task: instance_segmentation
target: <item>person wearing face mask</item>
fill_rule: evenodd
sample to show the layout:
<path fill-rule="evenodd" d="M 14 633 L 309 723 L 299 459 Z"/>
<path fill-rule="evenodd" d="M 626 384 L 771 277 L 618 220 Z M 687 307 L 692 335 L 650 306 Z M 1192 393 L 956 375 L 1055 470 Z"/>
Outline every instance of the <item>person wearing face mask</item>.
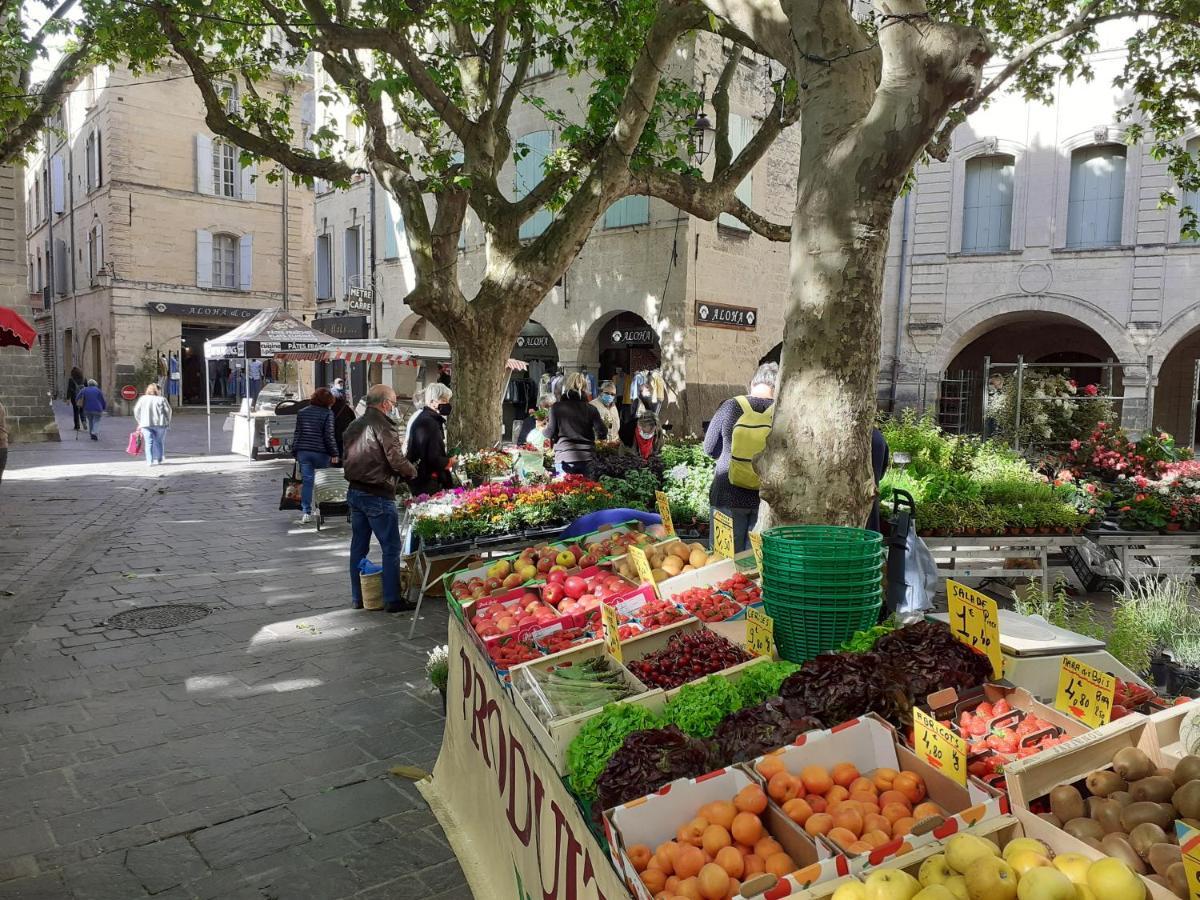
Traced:
<path fill-rule="evenodd" d="M 659 454 L 663 440 L 662 432 L 656 414 L 650 410 L 643 410 L 638 417 L 633 436 L 633 451 L 644 460 L 648 461 L 651 457 Z"/>
<path fill-rule="evenodd" d="M 601 383 L 599 396 L 591 402 L 598 411 L 607 429 L 608 440 L 616 440 L 620 429 L 620 418 L 616 403 L 616 387 L 614 381 L 608 380 Z"/>
<path fill-rule="evenodd" d="M 445 440 L 446 416 L 450 414 L 452 394 L 450 388 L 440 383 L 433 383 L 424 389 L 424 408 L 413 422 L 407 446 L 407 456 L 417 469 L 417 475 L 411 486 L 414 495 L 432 494 L 453 486 L 450 470 L 457 460 L 447 452 Z"/>
<path fill-rule="evenodd" d="M 556 471 L 560 474 L 586 474 L 593 459 L 596 440 L 607 439 L 608 430 L 597 408 L 588 401 L 586 376 L 578 371 L 567 376 L 564 386 L 563 397 L 551 407 L 545 431 L 547 438 L 553 446 Z"/>
<path fill-rule="evenodd" d="M 394 389 L 378 383 L 367 390 L 365 413 L 348 425 L 343 436 L 346 454 L 343 464 L 348 486 L 346 498 L 349 507 L 352 530 L 349 566 L 353 609 L 363 607 L 359 563 L 368 555 L 372 533 L 379 542 L 382 554 L 382 589 L 385 612 L 400 612 L 413 608 L 401 599 L 399 578 L 400 550 L 399 518 L 395 500 L 397 481 L 412 479 L 418 473 L 403 453 L 400 430 L 391 416 L 398 402 Z"/>

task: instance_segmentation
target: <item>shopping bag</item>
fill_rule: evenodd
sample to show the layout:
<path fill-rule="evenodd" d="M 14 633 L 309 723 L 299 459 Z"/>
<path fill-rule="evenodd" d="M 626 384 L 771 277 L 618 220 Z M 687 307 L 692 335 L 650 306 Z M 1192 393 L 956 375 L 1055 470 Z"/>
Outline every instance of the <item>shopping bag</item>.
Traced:
<path fill-rule="evenodd" d="M 301 510 L 301 499 L 302 479 L 298 478 L 296 466 L 294 464 L 291 475 L 283 477 L 283 486 L 279 506 L 279 510 Z"/>
<path fill-rule="evenodd" d="M 130 456 L 137 456 L 141 454 L 144 448 L 143 441 L 143 436 L 140 429 L 136 429 L 130 433 L 126 451 Z"/>

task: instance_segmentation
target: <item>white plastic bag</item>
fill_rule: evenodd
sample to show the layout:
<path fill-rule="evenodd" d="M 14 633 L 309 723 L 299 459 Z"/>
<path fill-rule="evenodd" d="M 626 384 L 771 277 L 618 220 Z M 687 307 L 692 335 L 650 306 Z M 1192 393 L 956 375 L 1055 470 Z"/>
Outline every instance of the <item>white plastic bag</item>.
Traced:
<path fill-rule="evenodd" d="M 919 537 L 914 526 L 910 529 L 907 539 L 905 551 L 905 580 L 906 586 L 904 604 L 895 612 L 901 621 L 921 617 L 933 607 L 933 598 L 936 593 L 940 578 L 935 560 L 924 541 Z"/>

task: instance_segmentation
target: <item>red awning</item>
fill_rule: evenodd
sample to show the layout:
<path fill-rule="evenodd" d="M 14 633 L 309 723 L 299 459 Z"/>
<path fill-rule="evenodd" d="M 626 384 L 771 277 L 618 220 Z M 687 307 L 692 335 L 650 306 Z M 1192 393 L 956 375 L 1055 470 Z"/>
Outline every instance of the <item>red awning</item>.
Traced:
<path fill-rule="evenodd" d="M 31 325 L 19 314 L 11 308 L 0 306 L 0 346 L 20 346 L 26 349 L 31 349 L 37 335 L 36 329 Z"/>

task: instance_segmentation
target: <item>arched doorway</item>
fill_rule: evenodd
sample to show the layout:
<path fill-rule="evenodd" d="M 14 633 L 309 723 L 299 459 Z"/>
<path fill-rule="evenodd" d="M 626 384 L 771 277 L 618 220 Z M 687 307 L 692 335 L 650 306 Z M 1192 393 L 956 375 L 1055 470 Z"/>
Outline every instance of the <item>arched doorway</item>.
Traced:
<path fill-rule="evenodd" d="M 510 354 L 511 358 L 526 363 L 528 368 L 525 372 L 516 371 L 512 372 L 506 388 L 503 409 L 505 434 L 513 434 L 513 423 L 522 421 L 536 405 L 543 383 L 549 391 L 549 382 L 558 370 L 559 354 L 556 342 L 547 330 L 538 322 L 530 320 L 521 331 Z"/>
<path fill-rule="evenodd" d="M 618 406 L 623 425 L 632 413 L 632 403 L 640 384 L 659 375 L 662 357 L 658 333 L 645 319 L 633 312 L 620 312 L 603 323 L 597 333 L 599 368 L 597 381 L 613 380 L 617 386 Z"/>
<path fill-rule="evenodd" d="M 1158 379 L 1155 389 L 1152 427 L 1162 429 L 1175 436 L 1178 444 L 1195 446 L 1200 440 L 1200 425 L 1197 421 L 1198 411 L 1195 398 L 1197 363 L 1200 358 L 1200 327 L 1187 335 L 1171 348 L 1158 371 Z"/>

